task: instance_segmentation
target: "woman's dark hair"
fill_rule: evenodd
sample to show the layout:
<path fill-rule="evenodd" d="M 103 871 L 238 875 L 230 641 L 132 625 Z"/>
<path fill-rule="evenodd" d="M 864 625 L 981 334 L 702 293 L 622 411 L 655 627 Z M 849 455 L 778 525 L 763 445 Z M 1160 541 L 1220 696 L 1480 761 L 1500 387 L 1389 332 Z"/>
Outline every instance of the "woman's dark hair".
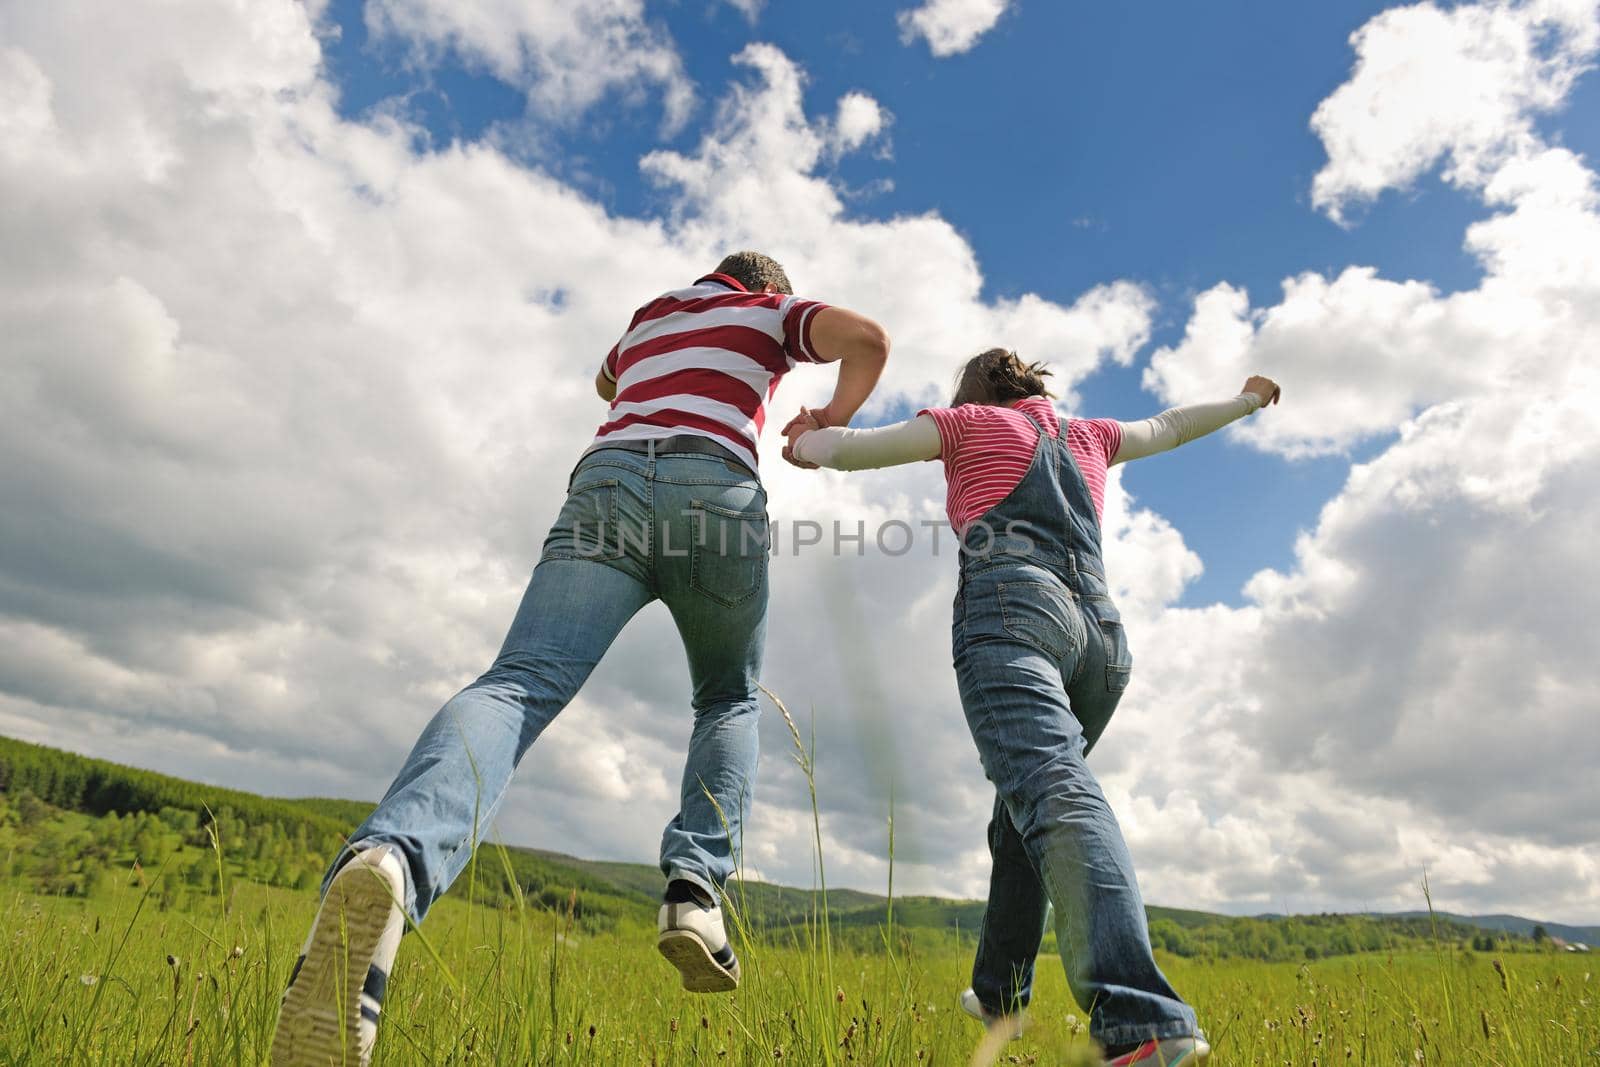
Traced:
<path fill-rule="evenodd" d="M 970 359 L 958 374 L 952 406 L 973 403 L 1002 406 L 1030 396 L 1055 396 L 1046 387 L 1044 379 L 1052 374 L 1043 363 L 1024 363 L 1015 352 L 1002 348 L 991 348 Z"/>

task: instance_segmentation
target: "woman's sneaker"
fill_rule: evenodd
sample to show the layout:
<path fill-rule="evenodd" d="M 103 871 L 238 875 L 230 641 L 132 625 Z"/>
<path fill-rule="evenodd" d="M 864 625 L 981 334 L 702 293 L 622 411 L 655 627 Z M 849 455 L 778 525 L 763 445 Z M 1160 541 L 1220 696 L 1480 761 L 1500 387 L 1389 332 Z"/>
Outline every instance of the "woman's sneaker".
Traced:
<path fill-rule="evenodd" d="M 661 954 L 681 972 L 683 989 L 693 992 L 727 992 L 737 988 L 740 978 L 739 962 L 727 938 L 720 908 L 702 902 L 699 894 L 684 881 L 676 880 L 668 885 L 666 900 L 659 910 L 657 947 Z"/>
<path fill-rule="evenodd" d="M 1196 1035 L 1155 1040 L 1148 1040 L 1114 1057 L 1108 1057 L 1104 1062 L 1104 1067 L 1196 1067 L 1208 1061 L 1211 1050 L 1203 1035 Z"/>
<path fill-rule="evenodd" d="M 342 1067 L 348 1063 L 365 1067 L 370 1062 L 385 988 L 404 928 L 405 867 L 398 850 L 388 844 L 359 851 L 332 879 L 284 994 L 271 1051 L 273 1067 Z"/>
<path fill-rule="evenodd" d="M 1004 1014 L 992 1013 L 984 1007 L 973 989 L 969 987 L 960 996 L 960 1006 L 965 1013 L 983 1024 L 989 1030 L 1002 1029 L 1011 1041 L 1021 1037 L 1027 1025 L 1025 1013 Z"/>

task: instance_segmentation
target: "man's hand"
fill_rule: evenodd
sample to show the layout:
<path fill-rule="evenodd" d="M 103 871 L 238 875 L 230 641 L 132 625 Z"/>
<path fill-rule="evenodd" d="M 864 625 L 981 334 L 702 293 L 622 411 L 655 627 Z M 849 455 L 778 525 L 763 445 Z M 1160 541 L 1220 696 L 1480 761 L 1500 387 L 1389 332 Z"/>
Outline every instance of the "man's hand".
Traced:
<path fill-rule="evenodd" d="M 798 414 L 787 423 L 782 431 L 787 440 L 782 453 L 783 458 L 792 465 L 804 469 L 817 469 L 817 464 L 804 461 L 798 458 L 794 451 L 794 447 L 800 436 L 810 430 L 822 428 L 827 423 L 819 414 L 802 406 Z"/>
<path fill-rule="evenodd" d="M 829 416 L 827 407 L 812 409 L 802 406 L 797 414 L 781 429 L 780 433 L 786 437 L 790 437 L 796 433 L 796 427 L 801 427 L 800 433 L 807 429 L 825 428 L 834 424 Z"/>
<path fill-rule="evenodd" d="M 1259 375 L 1251 375 L 1240 392 L 1254 394 L 1260 401 L 1260 406 L 1264 408 L 1279 401 L 1281 394 L 1281 388 L 1272 379 Z"/>

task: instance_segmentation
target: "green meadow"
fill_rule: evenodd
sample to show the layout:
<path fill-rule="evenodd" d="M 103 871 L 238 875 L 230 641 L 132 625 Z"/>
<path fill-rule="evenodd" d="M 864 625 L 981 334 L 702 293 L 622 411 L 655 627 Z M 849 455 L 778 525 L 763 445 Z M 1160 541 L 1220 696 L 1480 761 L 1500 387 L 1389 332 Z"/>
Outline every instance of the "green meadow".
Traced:
<path fill-rule="evenodd" d="M 738 883 L 729 890 L 745 981 L 732 996 L 687 995 L 653 947 L 653 868 L 487 846 L 422 929 L 407 936 L 390 987 L 376 1059 L 379 1064 L 1088 1064 L 1096 1054 L 1047 942 L 1028 1031 L 1019 1041 L 992 1044 L 955 1003 L 967 979 L 980 903 Z M 316 881 L 331 849 L 365 809 L 349 802 L 276 800 L 206 787 L 0 738 L 0 1064 L 264 1064 L 278 1000 L 316 904 Z M 1198 1010 L 1222 1064 L 1399 1064 L 1600 1065 L 1600 988 L 1589 956 L 1436 918 L 1341 916 L 1245 919 L 1152 907 L 1152 928 L 1165 970 Z"/>
<path fill-rule="evenodd" d="M 465 903 L 465 899 L 442 902 L 422 934 L 409 936 L 392 978 L 377 1064 L 967 1064 L 983 1053 L 980 1029 L 954 1006 L 970 965 L 970 946 L 894 937 L 886 925 L 877 949 L 821 942 L 804 926 L 793 939 L 742 941 L 745 982 L 732 996 L 691 995 L 676 988 L 676 973 L 654 953 L 652 927 L 632 920 L 595 934 L 561 912 Z M 0 1059 L 9 1064 L 261 1064 L 267 1056 L 276 1005 L 315 903 L 312 893 L 241 884 L 223 898 L 189 897 L 181 908 L 157 909 L 147 891 L 127 886 L 90 901 L 12 892 L 0 912 L 5 947 L 0 996 Z M 1223 1064 L 1600 1064 L 1600 991 L 1585 958 L 1555 953 L 1478 954 L 1451 946 L 1432 951 L 1362 955 L 1300 963 L 1164 958 L 1169 974 L 1200 1012 Z M 1093 1050 L 1057 966 L 1043 966 L 1028 1033 L 998 1050 L 1002 1063 L 1092 1064 Z"/>

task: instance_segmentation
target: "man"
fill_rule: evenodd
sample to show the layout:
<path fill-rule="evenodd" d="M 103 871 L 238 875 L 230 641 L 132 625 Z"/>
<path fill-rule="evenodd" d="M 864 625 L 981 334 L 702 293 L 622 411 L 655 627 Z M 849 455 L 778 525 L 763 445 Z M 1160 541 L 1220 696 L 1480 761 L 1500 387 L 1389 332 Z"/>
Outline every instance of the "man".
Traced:
<path fill-rule="evenodd" d="M 367 1064 L 375 1037 L 383 991 L 407 917 L 418 923 L 465 866 L 496 812 L 517 762 L 552 719 L 571 701 L 627 620 L 655 598 L 666 602 L 683 642 L 690 667 L 694 721 L 682 783 L 681 808 L 664 830 L 660 863 L 667 882 L 659 917 L 658 950 L 679 969 L 685 989 L 708 992 L 735 989 L 740 967 L 724 931 L 718 893 L 732 872 L 757 760 L 757 692 L 767 607 L 765 494 L 758 477 L 756 444 L 768 402 L 784 374 L 797 363 L 840 363 L 836 389 L 821 418 L 845 426 L 874 388 L 888 356 L 889 338 L 878 324 L 854 312 L 796 298 L 781 266 L 767 255 L 740 251 L 688 288 L 667 293 L 640 308 L 596 376 L 596 390 L 610 405 L 609 415 L 572 474 L 567 495 L 498 658 L 482 677 L 451 699 L 428 724 L 384 799 L 354 834 L 325 879 L 323 901 L 284 999 L 273 1047 L 275 1065 L 343 1063 L 346 1049 Z"/>

